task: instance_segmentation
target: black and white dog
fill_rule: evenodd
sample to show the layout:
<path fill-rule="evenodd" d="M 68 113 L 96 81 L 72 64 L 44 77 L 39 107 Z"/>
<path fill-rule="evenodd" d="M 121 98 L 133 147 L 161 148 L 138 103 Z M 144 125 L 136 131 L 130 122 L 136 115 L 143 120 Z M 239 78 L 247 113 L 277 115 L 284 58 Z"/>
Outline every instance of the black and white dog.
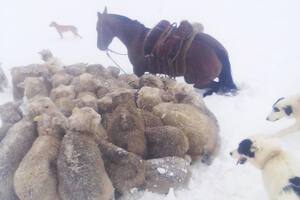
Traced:
<path fill-rule="evenodd" d="M 264 183 L 266 189 L 270 200 L 300 200 L 300 162 L 289 154 L 287 151 L 282 150 L 280 146 L 274 138 L 269 138 L 261 136 L 256 136 L 241 141 L 237 149 L 229 153 L 232 157 L 237 159 L 237 164 L 244 164 L 248 161 L 261 170 Z"/>
<path fill-rule="evenodd" d="M 270 121 L 276 121 L 284 117 L 293 118 L 296 120 L 295 124 L 287 128 L 282 130 L 275 134 L 275 136 L 284 136 L 297 131 L 300 131 L 300 95 L 297 95 L 286 98 L 281 98 L 276 101 L 272 106 L 272 110 L 268 116 L 267 115 L 267 120 Z"/>

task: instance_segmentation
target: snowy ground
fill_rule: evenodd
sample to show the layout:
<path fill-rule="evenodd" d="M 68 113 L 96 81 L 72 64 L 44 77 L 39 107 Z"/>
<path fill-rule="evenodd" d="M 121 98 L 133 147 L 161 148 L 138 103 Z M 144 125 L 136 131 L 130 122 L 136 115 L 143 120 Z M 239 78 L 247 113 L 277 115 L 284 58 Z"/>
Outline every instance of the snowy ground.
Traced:
<path fill-rule="evenodd" d="M 152 26 L 162 19 L 166 19 L 177 22 L 183 19 L 202 22 L 205 27 L 205 31 L 221 41 L 229 52 L 232 64 L 233 75 L 241 90 L 238 96 L 228 97 L 214 95 L 204 100 L 217 117 L 221 126 L 222 147 L 220 153 L 212 165 L 208 167 L 198 163 L 193 166 L 193 176 L 187 190 L 171 192 L 168 196 L 157 195 L 149 192 L 136 193 L 128 199 L 159 200 L 163 199 L 190 200 L 241 200 L 266 199 L 259 171 L 248 165 L 237 167 L 234 160 L 229 157 L 229 151 L 237 146 L 238 142 L 249 135 L 259 133 L 269 134 L 287 126 L 292 121 L 284 120 L 273 123 L 267 122 L 265 118 L 275 100 L 283 96 L 299 93 L 300 40 L 299 11 L 300 2 L 296 0 L 256 0 L 248 1 L 226 0 L 188 0 L 184 1 L 160 0 L 145 1 L 131 0 L 82 1 L 76 0 L 29 0 L 23 1 L 12 0 L 1 2 L 0 13 L 0 61 L 8 74 L 10 67 L 41 62 L 37 53 L 40 49 L 48 48 L 66 64 L 70 64 L 78 62 L 101 63 L 107 66 L 112 64 L 105 54 L 96 48 L 96 33 L 95 29 L 97 17 L 96 11 L 102 11 L 106 4 L 109 12 L 121 14 L 138 20 L 148 26 Z M 57 33 L 48 26 L 51 20 L 63 24 L 73 24 L 78 27 L 83 39 L 76 39 L 70 35 L 64 40 L 59 39 Z M 290 152 L 299 152 L 300 134 L 285 139 L 282 143 Z M 114 56 L 129 73 L 132 69 L 126 57 Z M 114 40 L 110 48 L 125 53 L 125 48 L 118 40 Z M 5 93 L 0 93 L 0 103 L 8 101 L 12 96 L 9 88 Z"/>

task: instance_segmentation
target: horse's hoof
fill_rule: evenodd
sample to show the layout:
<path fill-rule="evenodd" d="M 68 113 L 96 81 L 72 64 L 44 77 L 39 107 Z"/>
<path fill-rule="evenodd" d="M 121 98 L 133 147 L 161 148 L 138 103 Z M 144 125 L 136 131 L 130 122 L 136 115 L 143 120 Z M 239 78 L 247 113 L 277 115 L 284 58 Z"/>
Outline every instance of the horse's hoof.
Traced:
<path fill-rule="evenodd" d="M 224 88 L 219 88 L 218 94 L 226 96 L 234 96 L 238 95 L 238 89 L 226 88 L 222 87 Z"/>

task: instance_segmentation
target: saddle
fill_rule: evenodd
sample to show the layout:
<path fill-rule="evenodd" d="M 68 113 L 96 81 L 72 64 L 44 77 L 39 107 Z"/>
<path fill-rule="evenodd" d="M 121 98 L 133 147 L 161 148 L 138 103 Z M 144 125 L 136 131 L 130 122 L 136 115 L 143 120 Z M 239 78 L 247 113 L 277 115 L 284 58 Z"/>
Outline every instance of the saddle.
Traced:
<path fill-rule="evenodd" d="M 173 77 L 178 76 L 184 75 L 185 69 L 185 62 L 182 61 L 185 60 L 185 55 L 191 43 L 192 42 L 187 42 L 194 36 L 193 31 L 193 26 L 186 20 L 182 21 L 178 27 L 174 24 L 172 24 L 166 20 L 162 20 L 152 29 L 150 30 L 145 39 L 144 44 L 144 54 L 149 62 L 150 68 L 149 72 L 154 73 L 160 73 L 167 74 Z M 180 63 L 181 65 L 180 67 L 175 63 Z M 189 43 L 188 47 L 184 44 Z"/>

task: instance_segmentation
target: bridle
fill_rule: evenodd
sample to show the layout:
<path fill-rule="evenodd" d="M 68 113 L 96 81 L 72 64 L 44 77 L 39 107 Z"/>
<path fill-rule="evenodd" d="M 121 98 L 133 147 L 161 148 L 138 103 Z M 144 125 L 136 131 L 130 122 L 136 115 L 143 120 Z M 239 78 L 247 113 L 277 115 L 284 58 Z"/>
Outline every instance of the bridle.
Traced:
<path fill-rule="evenodd" d="M 113 59 L 109 53 L 109 52 L 119 55 L 123 55 L 124 56 L 129 54 L 125 54 L 117 52 L 108 48 L 106 50 L 106 54 L 115 65 L 125 74 L 127 74 L 125 70 Z"/>

